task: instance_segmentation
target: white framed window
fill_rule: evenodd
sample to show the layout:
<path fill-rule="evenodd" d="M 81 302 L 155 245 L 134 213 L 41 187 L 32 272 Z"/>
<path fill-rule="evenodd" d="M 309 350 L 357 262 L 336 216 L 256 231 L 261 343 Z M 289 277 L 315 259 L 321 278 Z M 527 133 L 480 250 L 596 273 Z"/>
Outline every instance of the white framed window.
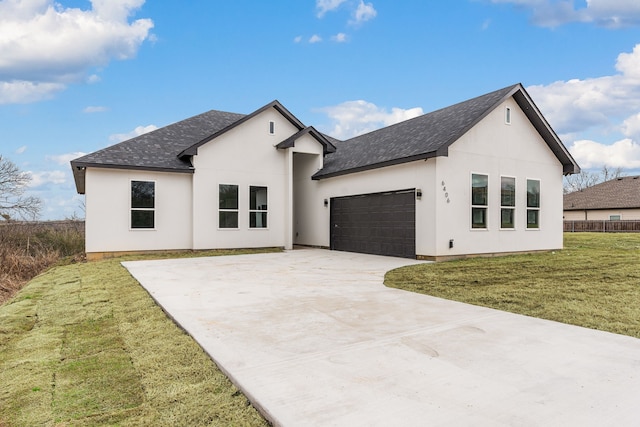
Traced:
<path fill-rule="evenodd" d="M 505 110 L 505 124 L 511 124 L 511 107 L 506 107 Z"/>
<path fill-rule="evenodd" d="M 130 191 L 131 191 L 130 208 L 130 229 L 155 229 L 155 182 L 151 181 L 131 180 Z"/>
<path fill-rule="evenodd" d="M 531 179 L 527 179 L 527 229 L 540 229 L 540 180 Z"/>
<path fill-rule="evenodd" d="M 267 228 L 268 222 L 267 223 L 268 215 L 268 194 L 267 187 L 261 186 L 249 186 L 249 228 Z"/>
<path fill-rule="evenodd" d="M 609 218 L 610 221 L 620 221 L 621 219 L 621 215 L 619 214 L 617 215 L 610 215 Z"/>
<path fill-rule="evenodd" d="M 488 229 L 488 220 L 487 216 L 488 208 L 488 175 L 480 174 L 472 174 L 471 183 L 471 225 L 472 229 Z"/>
<path fill-rule="evenodd" d="M 513 177 L 501 177 L 501 229 L 513 229 L 515 228 L 516 184 L 516 179 Z"/>
<path fill-rule="evenodd" d="M 270 135 L 274 135 L 275 133 L 275 122 L 273 121 L 269 121 L 269 133 Z"/>
<path fill-rule="evenodd" d="M 219 184 L 219 194 L 218 227 L 221 229 L 238 229 L 238 185 L 230 184 Z"/>

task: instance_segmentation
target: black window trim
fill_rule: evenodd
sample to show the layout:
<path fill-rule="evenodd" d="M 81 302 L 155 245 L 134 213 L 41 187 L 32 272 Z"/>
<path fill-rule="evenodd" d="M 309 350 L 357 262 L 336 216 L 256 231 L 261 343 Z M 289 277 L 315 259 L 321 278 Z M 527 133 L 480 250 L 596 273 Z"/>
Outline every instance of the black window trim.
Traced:
<path fill-rule="evenodd" d="M 156 231 L 156 210 L 157 188 L 157 181 L 150 179 L 135 179 L 131 178 L 129 181 L 129 231 Z M 133 201 L 131 195 L 132 188 L 134 182 L 144 182 L 153 183 L 153 207 L 151 208 L 133 207 Z M 142 211 L 153 212 L 153 227 L 134 227 L 132 223 L 132 216 L 134 211 Z"/>
<path fill-rule="evenodd" d="M 485 231 L 489 230 L 489 217 L 490 191 L 490 177 L 488 173 L 474 172 L 472 171 L 470 174 L 469 189 L 470 187 L 470 195 L 469 199 L 470 203 L 470 217 L 469 226 L 471 231 Z M 486 204 L 482 205 L 474 204 L 473 195 L 473 176 L 475 175 L 482 176 L 486 177 L 487 182 L 486 189 Z M 474 209 L 484 209 L 485 223 L 485 227 L 473 227 L 473 213 Z"/>
<path fill-rule="evenodd" d="M 217 189 L 218 193 L 217 194 L 217 229 L 223 231 L 231 231 L 240 229 L 240 185 L 231 183 L 219 182 Z M 220 208 L 220 185 L 231 186 L 235 186 L 236 188 L 237 207 L 235 209 L 225 208 Z M 235 212 L 237 216 L 237 227 L 220 227 L 220 212 Z"/>
<path fill-rule="evenodd" d="M 269 209 L 268 210 L 269 202 L 269 191 L 267 185 L 249 185 L 249 210 L 248 208 L 249 215 L 249 219 L 248 228 L 251 230 L 267 230 L 269 227 L 269 213 L 268 215 Z M 259 206 L 256 206 L 256 209 L 251 209 L 251 192 L 252 188 L 264 188 L 266 192 L 267 203 L 265 209 L 260 209 Z M 266 223 L 267 225 L 263 227 L 251 227 L 251 213 L 265 213 L 267 218 Z"/>

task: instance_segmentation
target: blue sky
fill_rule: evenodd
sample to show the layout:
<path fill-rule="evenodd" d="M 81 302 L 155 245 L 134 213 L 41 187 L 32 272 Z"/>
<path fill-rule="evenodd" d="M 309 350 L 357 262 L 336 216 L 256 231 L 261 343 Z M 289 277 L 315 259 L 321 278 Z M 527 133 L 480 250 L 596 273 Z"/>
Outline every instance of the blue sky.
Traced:
<path fill-rule="evenodd" d="M 148 131 L 214 109 L 247 114 L 276 98 L 302 121 L 336 137 L 347 138 L 519 82 L 523 84 L 582 168 L 622 167 L 627 174 L 640 174 L 640 3 L 636 0 L 455 0 L 441 1 L 341 0 L 237 1 L 117 0 L 0 0 L 0 153 L 33 176 L 30 191 L 45 201 L 42 219 L 61 219 L 74 215 L 82 217 L 81 196 L 76 195 L 68 160 Z"/>

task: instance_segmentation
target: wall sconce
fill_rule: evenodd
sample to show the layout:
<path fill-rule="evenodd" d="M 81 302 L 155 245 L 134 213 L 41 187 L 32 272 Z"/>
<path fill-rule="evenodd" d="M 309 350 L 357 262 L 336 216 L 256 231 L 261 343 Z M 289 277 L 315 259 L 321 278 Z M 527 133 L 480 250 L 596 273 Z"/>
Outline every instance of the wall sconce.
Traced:
<path fill-rule="evenodd" d="M 416 189 L 416 197 L 419 201 L 421 199 L 422 195 L 422 190 L 420 189 Z"/>
<path fill-rule="evenodd" d="M 328 207 L 329 203 L 328 199 L 324 199 L 324 207 Z"/>
<path fill-rule="evenodd" d="M 449 249 L 452 249 L 454 246 L 454 239 L 450 239 L 449 242 Z"/>

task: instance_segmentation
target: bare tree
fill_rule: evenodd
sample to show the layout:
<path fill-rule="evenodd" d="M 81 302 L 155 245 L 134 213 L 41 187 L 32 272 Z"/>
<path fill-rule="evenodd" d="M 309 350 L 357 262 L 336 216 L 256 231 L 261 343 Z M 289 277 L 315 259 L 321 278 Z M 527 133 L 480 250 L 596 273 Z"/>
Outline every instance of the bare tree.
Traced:
<path fill-rule="evenodd" d="M 625 176 L 625 174 L 622 168 L 621 167 L 613 168 L 610 167 L 606 165 L 604 165 L 601 171 L 601 174 L 602 182 L 608 181 L 614 179 Z"/>
<path fill-rule="evenodd" d="M 590 172 L 582 169 L 580 173 L 565 177 L 563 187 L 564 194 L 582 190 L 600 183 L 610 180 L 625 176 L 624 170 L 620 167 L 616 168 L 612 168 L 606 165 L 605 164 L 600 172 Z"/>
<path fill-rule="evenodd" d="M 22 219 L 35 219 L 39 216 L 42 204 L 41 200 L 37 197 L 24 195 L 28 185 L 31 180 L 31 176 L 25 172 L 21 172 L 14 163 L 0 155 L 0 215 L 7 220 L 14 217 L 19 217 Z"/>

